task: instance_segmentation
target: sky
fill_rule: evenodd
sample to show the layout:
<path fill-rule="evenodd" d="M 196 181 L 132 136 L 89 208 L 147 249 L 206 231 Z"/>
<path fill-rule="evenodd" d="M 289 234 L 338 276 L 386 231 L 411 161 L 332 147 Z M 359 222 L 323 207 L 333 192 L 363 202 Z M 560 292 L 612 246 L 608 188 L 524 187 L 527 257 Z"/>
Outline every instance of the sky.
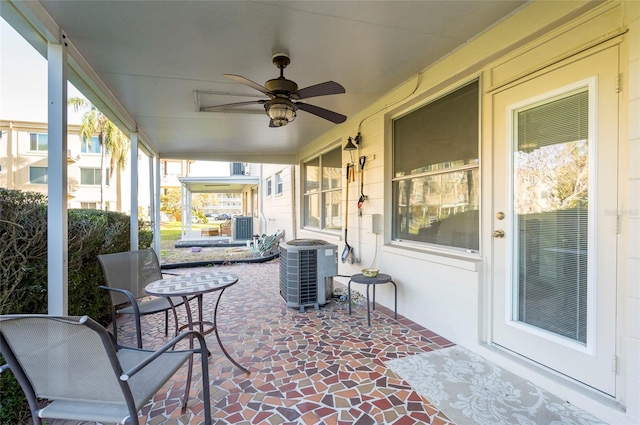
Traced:
<path fill-rule="evenodd" d="M 5 21 L 0 17 L 0 120 L 47 122 L 47 61 Z M 75 113 L 71 107 L 68 113 L 68 123 L 73 124 L 80 124 L 83 113 Z M 69 84 L 67 97 L 84 97 L 73 85 Z"/>

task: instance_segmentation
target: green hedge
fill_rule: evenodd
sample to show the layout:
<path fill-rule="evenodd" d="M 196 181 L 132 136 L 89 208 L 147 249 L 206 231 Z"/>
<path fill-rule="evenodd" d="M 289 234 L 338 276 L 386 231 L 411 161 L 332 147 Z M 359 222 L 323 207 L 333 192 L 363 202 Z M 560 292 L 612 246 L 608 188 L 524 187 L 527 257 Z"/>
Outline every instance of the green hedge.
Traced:
<path fill-rule="evenodd" d="M 0 189 L 0 314 L 47 313 L 47 199 L 39 193 Z M 122 213 L 94 210 L 83 210 L 69 209 L 68 215 L 68 310 L 70 315 L 87 315 L 106 326 L 110 320 L 110 301 L 107 292 L 98 288 L 104 281 L 96 255 L 124 251 L 129 250 L 130 236 L 130 217 Z M 0 378 L 0 424 L 26 423 L 29 411 L 21 390 L 11 373 L 1 373 Z M 148 248 L 152 241 L 152 234 L 148 223 L 139 222 L 139 248 Z"/>

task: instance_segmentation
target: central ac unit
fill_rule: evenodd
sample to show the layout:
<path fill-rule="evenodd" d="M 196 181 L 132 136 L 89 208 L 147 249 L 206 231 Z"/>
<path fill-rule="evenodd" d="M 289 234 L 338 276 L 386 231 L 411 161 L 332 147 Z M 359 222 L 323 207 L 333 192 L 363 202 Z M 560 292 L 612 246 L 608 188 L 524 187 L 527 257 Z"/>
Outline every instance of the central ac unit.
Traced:
<path fill-rule="evenodd" d="M 280 269 L 280 293 L 289 307 L 298 307 L 302 312 L 306 306 L 313 306 L 317 309 L 329 301 L 333 292 L 333 277 L 338 275 L 337 246 L 322 240 L 310 239 L 296 239 L 280 243 L 279 247 Z"/>
<path fill-rule="evenodd" d="M 233 219 L 234 224 L 232 230 L 232 239 L 237 240 L 249 240 L 253 238 L 253 217 L 249 216 L 244 217 L 242 216 L 238 216 Z"/>

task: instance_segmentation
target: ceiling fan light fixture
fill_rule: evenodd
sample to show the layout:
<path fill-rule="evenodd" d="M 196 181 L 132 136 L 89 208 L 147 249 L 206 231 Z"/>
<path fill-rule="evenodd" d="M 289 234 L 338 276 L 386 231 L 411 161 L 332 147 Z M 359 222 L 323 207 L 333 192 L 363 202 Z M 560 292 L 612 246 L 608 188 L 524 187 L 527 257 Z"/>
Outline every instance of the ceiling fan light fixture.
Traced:
<path fill-rule="evenodd" d="M 271 119 L 274 126 L 278 127 L 285 126 L 296 118 L 296 112 L 293 103 L 285 99 L 280 99 L 276 98 L 264 105 L 268 115 Z"/>

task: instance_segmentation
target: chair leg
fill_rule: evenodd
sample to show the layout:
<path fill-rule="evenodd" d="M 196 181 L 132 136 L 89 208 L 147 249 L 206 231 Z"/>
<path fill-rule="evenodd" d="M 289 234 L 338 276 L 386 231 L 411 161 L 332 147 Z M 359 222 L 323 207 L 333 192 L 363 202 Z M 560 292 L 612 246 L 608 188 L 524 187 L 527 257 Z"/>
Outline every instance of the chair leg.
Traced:
<path fill-rule="evenodd" d="M 168 310 L 165 310 L 165 336 L 169 335 L 168 334 Z"/>
<path fill-rule="evenodd" d="M 112 318 L 112 324 L 114 340 L 117 342 L 117 328 L 115 307 L 112 304 L 111 308 Z"/>

